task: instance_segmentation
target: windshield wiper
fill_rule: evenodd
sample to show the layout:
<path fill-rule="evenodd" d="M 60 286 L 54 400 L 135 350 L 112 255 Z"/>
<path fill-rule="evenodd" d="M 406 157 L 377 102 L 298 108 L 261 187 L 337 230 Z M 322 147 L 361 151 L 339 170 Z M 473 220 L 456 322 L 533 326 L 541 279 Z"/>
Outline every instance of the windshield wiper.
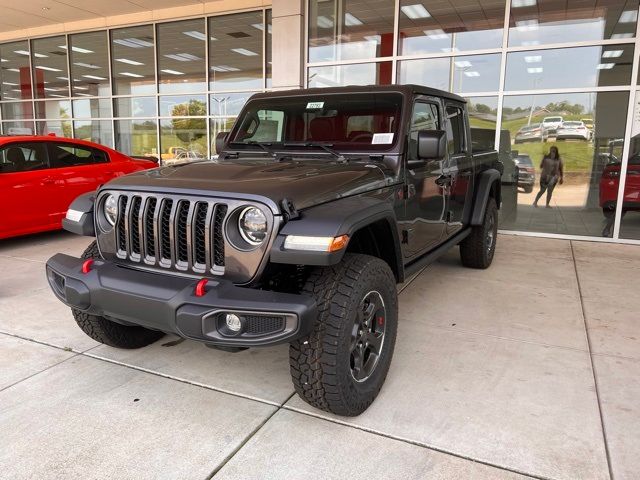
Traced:
<path fill-rule="evenodd" d="M 345 162 L 348 160 L 342 154 L 331 148 L 334 145 L 329 143 L 305 142 L 288 142 L 283 144 L 284 147 L 315 147 L 320 148 L 327 152 L 336 157 L 339 162 Z"/>
<path fill-rule="evenodd" d="M 232 146 L 249 145 L 254 145 L 259 147 L 271 156 L 274 157 L 277 155 L 268 147 L 272 147 L 272 143 L 266 142 L 250 141 L 246 142 L 240 141 L 233 141 L 228 144 Z"/>

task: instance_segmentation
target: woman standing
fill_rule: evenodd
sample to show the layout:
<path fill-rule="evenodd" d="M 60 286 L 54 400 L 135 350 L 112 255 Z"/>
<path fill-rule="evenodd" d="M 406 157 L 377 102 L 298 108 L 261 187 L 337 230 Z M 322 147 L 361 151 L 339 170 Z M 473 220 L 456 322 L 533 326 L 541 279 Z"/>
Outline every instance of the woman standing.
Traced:
<path fill-rule="evenodd" d="M 563 183 L 563 163 L 557 147 L 552 146 L 549 151 L 542 160 L 541 165 L 540 190 L 536 196 L 533 206 L 536 207 L 540 198 L 541 198 L 545 191 L 547 192 L 546 201 L 546 207 L 551 209 L 550 203 L 554 188 L 558 182 L 561 184 Z"/>

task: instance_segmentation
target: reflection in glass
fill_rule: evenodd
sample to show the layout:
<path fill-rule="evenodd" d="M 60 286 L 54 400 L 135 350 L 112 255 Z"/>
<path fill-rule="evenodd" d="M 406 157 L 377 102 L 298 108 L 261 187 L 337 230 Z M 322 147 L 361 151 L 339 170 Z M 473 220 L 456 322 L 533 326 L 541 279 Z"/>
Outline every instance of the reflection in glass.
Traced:
<path fill-rule="evenodd" d="M 2 133 L 6 135 L 34 135 L 34 123 L 31 121 L 14 121 L 12 122 L 2 122 Z"/>
<path fill-rule="evenodd" d="M 74 118 L 111 118 L 111 103 L 108 98 L 101 98 L 99 99 L 88 99 L 74 100 L 73 104 Z"/>
<path fill-rule="evenodd" d="M 9 102 L 0 104 L 1 114 L 3 120 L 15 120 L 32 119 L 34 118 L 33 111 L 33 107 L 31 102 Z"/>
<path fill-rule="evenodd" d="M 156 97 L 123 97 L 123 98 L 114 98 L 114 116 L 119 117 L 153 117 L 157 115 Z"/>
<path fill-rule="evenodd" d="M 207 154 L 207 132 L 206 119 L 202 118 L 174 118 L 168 119 L 160 120 L 160 138 L 161 156 L 163 165 L 190 161 L 205 158 Z"/>
<path fill-rule="evenodd" d="M 596 2 L 590 3 L 549 1 L 543 2 L 532 0 L 513 0 L 511 6 L 509 38 L 509 46 L 530 46 L 559 43 L 613 39 L 631 38 L 635 36 L 638 7 L 638 0 L 610 0 L 606 2 Z"/>
<path fill-rule="evenodd" d="M 113 147 L 113 141 L 112 122 L 104 120 L 91 120 L 87 121 L 74 121 L 74 137 L 80 139 L 90 141 L 110 147 Z"/>
<path fill-rule="evenodd" d="M 606 202 L 602 195 L 602 181 L 606 166 L 621 155 L 624 140 L 628 92 L 602 92 L 598 93 L 584 93 L 508 96 L 504 98 L 501 135 L 509 140 L 501 139 L 500 156 L 512 158 L 517 168 L 515 179 L 519 190 L 517 197 L 517 214 L 506 218 L 503 211 L 502 229 L 510 230 L 533 231 L 540 232 L 611 237 L 613 218 L 606 215 Z M 550 153 L 551 147 L 557 147 L 562 161 L 563 175 L 548 167 L 542 170 L 542 160 Z M 529 140 L 523 135 L 530 128 L 544 130 L 544 136 L 533 135 Z M 549 186 L 553 186 L 549 208 L 545 208 Z M 537 195 L 546 186 L 536 208 L 533 204 Z M 609 194 L 613 199 L 617 194 L 617 187 L 611 186 Z M 512 208 L 514 203 L 503 197 L 506 209 Z"/>
<path fill-rule="evenodd" d="M 272 85 L 272 10 L 266 10 L 265 14 L 267 27 L 267 31 L 265 47 L 266 63 L 265 68 L 266 84 L 266 88 L 270 88 Z"/>
<path fill-rule="evenodd" d="M 29 63 L 29 46 L 27 41 L 20 41 L 0 45 L 0 58 L 2 58 L 2 67 L 0 70 L 0 100 L 22 100 L 31 99 L 32 93 L 31 73 Z"/>
<path fill-rule="evenodd" d="M 380 62 L 376 63 L 370 63 L 347 65 L 334 66 L 312 67 L 308 69 L 308 87 L 329 87 L 345 85 L 373 85 L 371 84 L 386 85 L 391 84 L 392 66 L 391 62 Z"/>
<path fill-rule="evenodd" d="M 215 116 L 237 116 L 246 102 L 255 92 L 249 92 L 247 93 L 233 93 L 214 95 L 210 95 L 210 115 Z"/>
<path fill-rule="evenodd" d="M 215 147 L 215 141 L 216 137 L 219 132 L 230 132 L 236 119 L 235 120 L 235 116 L 230 118 L 214 118 L 210 119 L 210 128 L 211 148 L 211 152 L 213 156 L 218 153 Z"/>
<path fill-rule="evenodd" d="M 472 135 L 473 149 L 478 151 L 495 149 L 495 134 L 497 126 L 498 96 L 492 96 L 488 97 L 466 97 L 469 117 L 469 122 L 472 129 Z"/>
<path fill-rule="evenodd" d="M 495 48 L 500 48 L 502 44 L 505 7 L 503 1 L 492 2 L 482 5 L 472 1 L 462 9 L 447 2 L 441 2 L 435 9 L 433 2 L 416 0 L 401 0 L 400 4 L 399 25 L 399 54 L 404 55 L 464 51 Z"/>
<path fill-rule="evenodd" d="M 162 96 L 159 98 L 160 112 L 160 116 L 168 116 L 172 117 L 181 116 L 206 116 L 206 97 L 203 95 L 192 96 L 185 95 L 181 96 Z"/>
<path fill-rule="evenodd" d="M 134 27 L 111 30 L 111 63 L 114 95 L 136 95 L 156 93 L 153 27 L 149 26 Z"/>
<path fill-rule="evenodd" d="M 206 91 L 206 61 L 205 57 L 206 39 L 204 18 L 184 21 L 157 24 L 158 72 L 159 92 L 164 93 L 182 93 Z"/>
<path fill-rule="evenodd" d="M 394 2 L 386 0 L 365 0 L 361 1 L 353 0 L 311 0 L 309 6 L 309 62 L 372 58 L 393 55 Z"/>
<path fill-rule="evenodd" d="M 154 156 L 158 157 L 157 138 L 157 130 L 158 122 L 154 119 L 140 119 L 138 120 L 115 120 L 115 133 L 116 149 L 128 155 Z"/>
<path fill-rule="evenodd" d="M 110 94 L 109 81 L 109 70 L 107 42 L 107 31 L 102 31 L 69 35 L 69 50 L 73 96 L 105 96 Z"/>
<path fill-rule="evenodd" d="M 209 85 L 211 90 L 234 90 L 263 88 L 263 51 L 264 23 L 262 11 L 257 11 L 230 15 L 209 17 Z"/>
<path fill-rule="evenodd" d="M 69 86 L 67 68 L 67 52 L 65 36 L 59 36 L 33 40 L 31 41 L 31 57 L 32 61 L 35 92 L 35 98 L 54 98 L 69 97 Z"/>
<path fill-rule="evenodd" d="M 574 87 L 586 87 L 628 85 L 630 82 L 633 57 L 633 45 L 608 45 L 602 47 L 596 46 L 536 51 L 514 52 L 508 54 L 506 76 L 505 90 L 521 90 Z"/>
<path fill-rule="evenodd" d="M 36 133 L 39 135 L 46 135 L 53 134 L 57 136 L 71 138 L 73 135 L 72 128 L 72 124 L 71 120 L 48 120 L 44 121 L 36 121 Z"/>
<path fill-rule="evenodd" d="M 622 216 L 620 228 L 620 238 L 640 240 L 640 116 L 634 115 L 632 137 L 630 141 L 629 155 L 627 167 L 622 208 Z M 616 156 L 616 152 L 612 151 L 609 156 L 609 161 L 605 167 L 600 185 L 600 202 L 606 215 L 613 216 L 617 205 L 617 199 L 614 194 L 618 191 L 622 166 L 621 156 Z M 640 102 L 640 92 L 636 92 L 636 112 L 640 111 L 638 106 Z M 618 147 L 616 151 L 620 152 L 620 142 L 613 142 L 612 149 Z"/>
<path fill-rule="evenodd" d="M 50 100 L 46 101 L 35 101 L 36 114 L 36 118 L 41 119 L 67 119 L 71 118 L 71 102 L 68 100 Z"/>
<path fill-rule="evenodd" d="M 490 55 L 464 56 L 449 58 L 441 58 L 400 61 L 399 66 L 399 82 L 403 84 L 414 83 L 457 93 L 480 92 L 488 92 L 497 91 L 499 86 L 501 54 L 492 54 Z"/>

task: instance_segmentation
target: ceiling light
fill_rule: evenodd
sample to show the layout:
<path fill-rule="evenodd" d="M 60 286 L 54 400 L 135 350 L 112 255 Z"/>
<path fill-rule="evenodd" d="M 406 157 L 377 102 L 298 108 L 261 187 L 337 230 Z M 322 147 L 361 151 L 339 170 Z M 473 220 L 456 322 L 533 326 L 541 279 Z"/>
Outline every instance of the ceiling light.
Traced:
<path fill-rule="evenodd" d="M 29 56 L 29 52 L 25 50 L 15 50 L 14 53 L 26 56 Z"/>
<path fill-rule="evenodd" d="M 115 43 L 124 46 L 132 48 L 136 48 L 153 47 L 154 45 L 153 43 L 148 41 L 136 38 L 128 38 L 124 39 L 116 39 L 112 41 Z"/>
<path fill-rule="evenodd" d="M 598 71 L 599 70 L 608 70 L 614 68 L 616 64 L 614 63 L 602 63 L 597 66 Z"/>
<path fill-rule="evenodd" d="M 184 75 L 184 72 L 176 71 L 177 70 L 165 69 L 160 70 L 165 73 L 171 74 L 174 75 Z"/>
<path fill-rule="evenodd" d="M 532 40 L 528 41 L 524 41 L 522 42 L 522 46 L 538 46 L 540 43 L 540 41 L 536 40 Z"/>
<path fill-rule="evenodd" d="M 15 68 L 10 68 L 6 69 L 8 71 L 15 72 L 19 73 L 20 71 L 19 69 Z"/>
<path fill-rule="evenodd" d="M 74 90 L 88 90 L 89 88 L 90 87 L 80 86 L 73 86 Z"/>
<path fill-rule="evenodd" d="M 617 58 L 621 56 L 625 52 L 622 50 L 607 50 L 602 53 L 602 57 L 605 58 Z"/>
<path fill-rule="evenodd" d="M 16 100 L 16 98 L 15 97 L 7 96 L 5 95 L 3 99 L 8 100 Z"/>
<path fill-rule="evenodd" d="M 116 58 L 115 61 L 132 65 L 140 66 L 138 65 L 144 65 L 144 63 L 129 59 L 125 58 Z"/>
<path fill-rule="evenodd" d="M 60 72 L 63 70 L 55 68 L 44 66 L 36 66 L 35 68 L 48 71 L 56 72 Z"/>
<path fill-rule="evenodd" d="M 37 58 L 48 58 L 48 55 L 39 53 L 33 53 L 33 56 Z"/>
<path fill-rule="evenodd" d="M 633 33 L 616 33 L 611 36 L 611 39 L 620 39 L 631 38 L 633 37 Z"/>
<path fill-rule="evenodd" d="M 70 80 L 66 77 L 59 76 L 55 78 L 66 81 Z"/>
<path fill-rule="evenodd" d="M 427 37 L 433 40 L 449 39 L 449 35 L 446 33 L 441 29 L 436 29 L 434 30 L 425 30 L 424 33 Z"/>
<path fill-rule="evenodd" d="M 258 53 L 242 48 L 235 48 L 230 50 L 233 51 L 239 54 L 247 56 L 254 56 L 258 55 Z"/>
<path fill-rule="evenodd" d="M 48 96 L 51 97 L 64 98 L 67 96 L 56 94 L 49 94 Z"/>
<path fill-rule="evenodd" d="M 512 7 L 517 8 L 534 6 L 538 2 L 535 0 L 512 0 Z"/>
<path fill-rule="evenodd" d="M 17 89 L 13 88 L 15 89 L 11 89 L 11 91 L 18 92 L 22 92 L 22 91 L 21 89 Z"/>
<path fill-rule="evenodd" d="M 532 19 L 528 20 L 517 21 L 516 26 L 518 31 L 531 31 L 538 30 L 539 26 L 538 25 L 538 20 L 536 19 Z"/>
<path fill-rule="evenodd" d="M 97 80 L 108 80 L 104 77 L 96 76 L 92 75 L 82 75 L 82 77 Z"/>
<path fill-rule="evenodd" d="M 188 31 L 182 32 L 183 34 L 199 40 L 205 41 L 206 39 L 206 35 L 202 32 L 195 30 L 191 30 L 193 31 Z"/>
<path fill-rule="evenodd" d="M 212 66 L 211 69 L 212 71 L 221 72 L 225 72 L 240 71 L 240 69 L 238 68 L 225 65 L 221 65 L 217 66 Z"/>
<path fill-rule="evenodd" d="M 480 75 L 480 73 L 476 71 L 465 71 L 464 74 L 465 76 L 470 77 L 479 77 Z"/>
<path fill-rule="evenodd" d="M 330 28 L 334 26 L 333 20 L 325 16 L 318 16 L 317 19 L 317 23 L 318 27 L 323 28 Z"/>
<path fill-rule="evenodd" d="M 526 63 L 538 63 L 542 61 L 542 56 L 540 55 L 534 55 L 530 56 L 525 56 L 524 59 Z"/>
<path fill-rule="evenodd" d="M 2 84 L 12 86 L 17 86 L 20 84 L 4 81 L 3 80 Z"/>
<path fill-rule="evenodd" d="M 259 30 L 264 31 L 264 24 L 262 23 L 254 23 L 256 24 L 251 24 L 251 26 Z M 272 26 L 270 23 L 268 26 L 268 33 L 271 34 L 272 32 Z"/>
<path fill-rule="evenodd" d="M 73 46 L 71 47 L 72 51 L 80 53 L 94 53 L 94 51 L 75 46 Z M 62 49 L 67 50 L 67 46 L 65 45 L 60 45 L 62 46 L 57 46 Z"/>
<path fill-rule="evenodd" d="M 76 93 L 75 95 L 78 96 L 91 97 L 94 95 L 83 93 Z"/>
<path fill-rule="evenodd" d="M 73 64 L 80 67 L 91 69 L 101 69 L 101 67 L 93 64 L 89 64 L 81 62 L 74 62 Z"/>
<path fill-rule="evenodd" d="M 455 63 L 456 67 L 461 68 L 468 68 L 472 66 L 471 62 L 467 61 L 455 61 Z"/>
<path fill-rule="evenodd" d="M 411 5 L 403 6 L 402 5 L 401 10 L 408 18 L 412 19 L 427 18 L 431 17 L 431 14 L 427 10 L 422 4 L 415 4 Z"/>
<path fill-rule="evenodd" d="M 352 14 L 347 12 L 344 17 L 344 21 L 346 26 L 354 26 L 361 25 L 364 23 L 363 22 Z"/>
<path fill-rule="evenodd" d="M 527 72 L 531 74 L 540 73 L 544 72 L 543 71 L 543 67 L 529 67 L 531 68 L 527 68 Z"/>
<path fill-rule="evenodd" d="M 135 78 L 141 78 L 144 76 L 139 74 L 127 72 L 121 72 L 120 75 L 122 75 Z"/>
<path fill-rule="evenodd" d="M 165 54 L 164 57 L 172 59 L 178 61 L 186 62 L 190 61 L 194 61 L 201 60 L 201 58 L 191 54 L 187 53 L 180 53 L 176 54 Z"/>
<path fill-rule="evenodd" d="M 9 62 L 9 60 L 2 58 L 0 58 L 0 62 L 4 63 L 5 62 Z"/>
<path fill-rule="evenodd" d="M 638 14 L 636 10 L 625 10 L 627 11 L 623 11 L 619 19 L 619 23 L 635 23 L 637 20 Z"/>

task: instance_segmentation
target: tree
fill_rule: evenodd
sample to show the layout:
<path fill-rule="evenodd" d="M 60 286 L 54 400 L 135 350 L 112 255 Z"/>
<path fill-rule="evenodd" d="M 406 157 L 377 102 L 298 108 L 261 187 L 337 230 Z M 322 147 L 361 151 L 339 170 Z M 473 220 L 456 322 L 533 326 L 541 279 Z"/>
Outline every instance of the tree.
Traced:
<path fill-rule="evenodd" d="M 186 103 L 177 104 L 173 107 L 171 112 L 172 120 L 172 125 L 175 135 L 182 141 L 186 143 L 190 143 L 206 135 L 206 129 L 202 128 L 204 122 L 202 118 L 192 118 L 198 116 L 206 116 L 206 103 L 193 99 Z M 178 117 L 186 117 L 184 118 L 176 118 Z"/>

